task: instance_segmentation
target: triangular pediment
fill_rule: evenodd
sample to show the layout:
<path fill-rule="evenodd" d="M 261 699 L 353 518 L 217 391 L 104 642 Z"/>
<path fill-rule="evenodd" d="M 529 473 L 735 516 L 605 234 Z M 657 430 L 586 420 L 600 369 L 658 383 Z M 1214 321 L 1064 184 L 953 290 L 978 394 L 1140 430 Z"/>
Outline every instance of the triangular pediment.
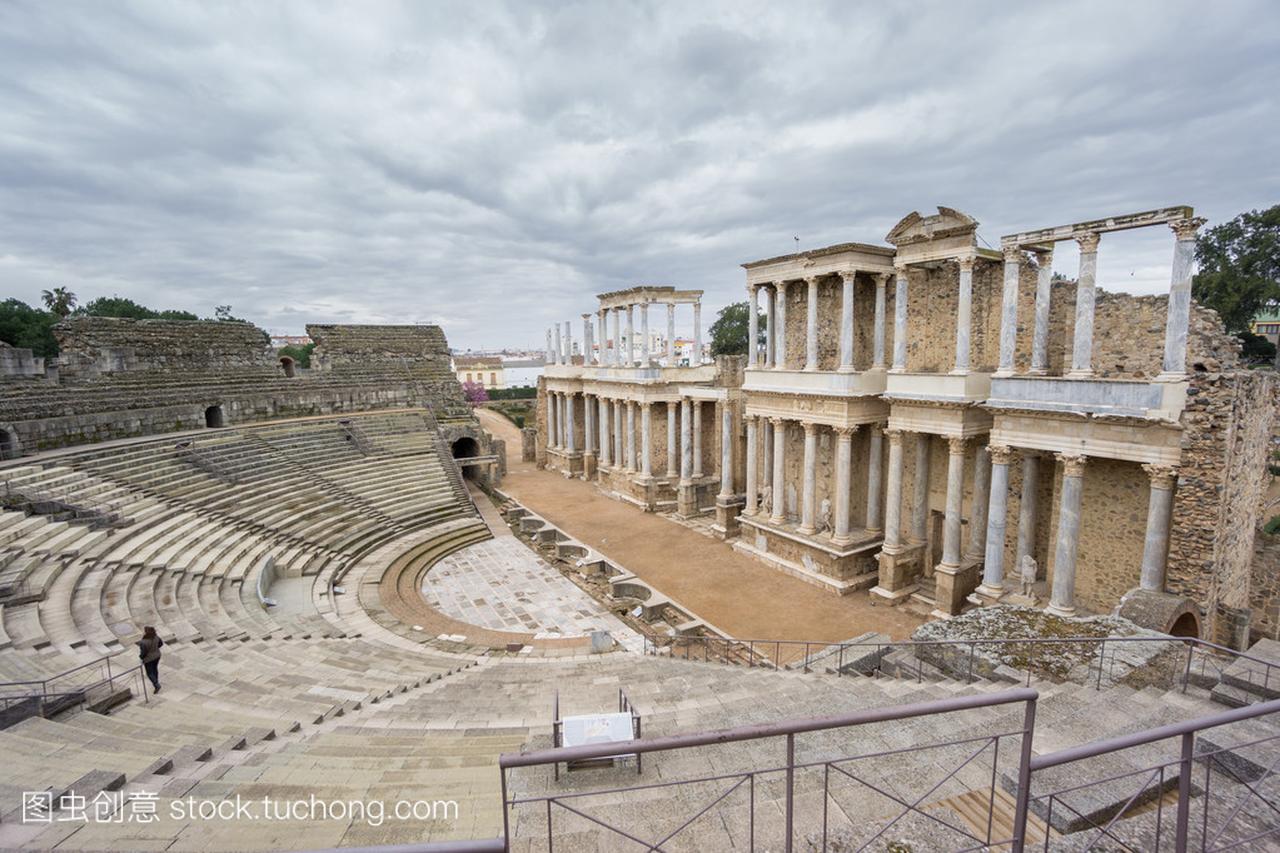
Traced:
<path fill-rule="evenodd" d="M 913 212 L 904 217 L 889 233 L 885 238 L 888 243 L 899 246 L 968 234 L 975 235 L 978 224 L 977 220 L 963 213 L 951 208 L 939 206 L 937 215 L 923 216 L 917 212 Z"/>

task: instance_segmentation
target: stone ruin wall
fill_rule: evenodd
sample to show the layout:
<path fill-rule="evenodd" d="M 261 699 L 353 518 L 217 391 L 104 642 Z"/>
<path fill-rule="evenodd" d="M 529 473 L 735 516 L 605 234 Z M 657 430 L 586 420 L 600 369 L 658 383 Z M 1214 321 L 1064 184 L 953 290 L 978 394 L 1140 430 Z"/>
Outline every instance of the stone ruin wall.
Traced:
<path fill-rule="evenodd" d="M 1269 534 L 1262 529 L 1271 517 L 1280 515 L 1280 477 L 1273 476 L 1268 472 L 1264 479 L 1267 485 L 1260 497 L 1250 573 L 1250 589 L 1251 627 L 1255 637 L 1280 638 L 1280 532 Z M 1271 382 L 1272 404 L 1272 421 L 1267 460 L 1273 460 L 1272 452 L 1280 450 L 1280 378 Z M 1280 459 L 1272 463 L 1280 466 Z"/>
<path fill-rule="evenodd" d="M 53 328 L 59 347 L 59 380 L 66 382 L 93 379 L 106 374 L 139 371 L 159 371 L 173 374 L 242 371 L 252 369 L 271 369 L 275 367 L 269 336 L 255 325 L 241 322 L 149 320 L 80 316 L 72 316 L 61 321 Z"/>

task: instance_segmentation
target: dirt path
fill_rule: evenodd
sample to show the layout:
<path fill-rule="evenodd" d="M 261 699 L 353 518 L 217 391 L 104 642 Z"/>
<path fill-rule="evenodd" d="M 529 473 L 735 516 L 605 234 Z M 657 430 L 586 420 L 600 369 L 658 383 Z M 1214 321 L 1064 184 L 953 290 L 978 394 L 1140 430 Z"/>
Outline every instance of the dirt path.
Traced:
<path fill-rule="evenodd" d="M 508 473 L 502 489 L 523 504 L 697 613 L 700 617 L 739 638 L 841 641 L 868 631 L 885 632 L 895 639 L 906 638 L 922 620 L 900 608 L 873 607 L 865 591 L 840 598 L 734 551 L 729 546 L 676 523 L 600 494 L 593 485 L 520 461 L 520 434 L 513 424 L 495 411 L 477 410 L 484 429 L 507 442 Z"/>

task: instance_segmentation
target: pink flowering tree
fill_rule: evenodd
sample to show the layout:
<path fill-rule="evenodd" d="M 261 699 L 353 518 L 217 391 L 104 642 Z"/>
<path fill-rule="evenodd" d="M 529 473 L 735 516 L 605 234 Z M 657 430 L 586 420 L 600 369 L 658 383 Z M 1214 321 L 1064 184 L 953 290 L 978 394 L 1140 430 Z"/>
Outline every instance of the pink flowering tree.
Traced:
<path fill-rule="evenodd" d="M 489 397 L 483 384 L 472 381 L 468 381 L 463 383 L 462 387 L 465 399 L 474 406 L 488 401 Z"/>

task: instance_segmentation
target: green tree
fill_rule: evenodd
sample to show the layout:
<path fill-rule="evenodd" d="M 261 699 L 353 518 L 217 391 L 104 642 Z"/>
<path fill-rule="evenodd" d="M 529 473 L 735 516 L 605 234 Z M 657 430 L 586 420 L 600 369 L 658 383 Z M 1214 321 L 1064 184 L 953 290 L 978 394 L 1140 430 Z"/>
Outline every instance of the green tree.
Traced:
<path fill-rule="evenodd" d="M 1200 272 L 1193 279 L 1193 296 L 1200 303 L 1216 310 L 1228 331 L 1238 335 L 1249 331 L 1250 321 L 1262 311 L 1280 309 L 1280 204 L 1268 209 L 1244 213 L 1227 222 L 1208 229 L 1197 238 L 1196 254 Z"/>
<path fill-rule="evenodd" d="M 52 291 L 48 290 L 42 291 L 42 298 L 47 309 L 60 317 L 67 317 L 75 307 L 78 298 L 65 287 L 56 287 Z"/>
<path fill-rule="evenodd" d="M 127 298 L 113 296 L 111 297 L 99 297 L 91 301 L 81 308 L 79 312 L 89 316 L 141 319 L 186 320 L 193 321 L 199 318 L 191 312 L 176 310 L 156 311 Z"/>
<path fill-rule="evenodd" d="M 57 342 L 52 331 L 54 325 L 59 321 L 60 317 L 55 313 L 34 308 L 17 299 L 10 298 L 0 303 L 0 340 L 15 347 L 30 349 L 35 356 L 48 358 L 55 357 L 58 353 Z"/>
<path fill-rule="evenodd" d="M 312 342 L 304 345 L 296 345 L 292 344 L 281 347 L 277 352 L 277 356 L 282 357 L 288 357 L 292 358 L 297 366 L 307 368 L 311 367 L 311 355 L 315 348 L 316 344 Z"/>
<path fill-rule="evenodd" d="M 745 301 L 728 305 L 720 311 L 710 329 L 711 355 L 745 355 L 748 351 L 749 323 L 749 303 Z M 757 346 L 764 342 L 767 329 L 766 315 L 758 315 L 758 337 Z"/>

